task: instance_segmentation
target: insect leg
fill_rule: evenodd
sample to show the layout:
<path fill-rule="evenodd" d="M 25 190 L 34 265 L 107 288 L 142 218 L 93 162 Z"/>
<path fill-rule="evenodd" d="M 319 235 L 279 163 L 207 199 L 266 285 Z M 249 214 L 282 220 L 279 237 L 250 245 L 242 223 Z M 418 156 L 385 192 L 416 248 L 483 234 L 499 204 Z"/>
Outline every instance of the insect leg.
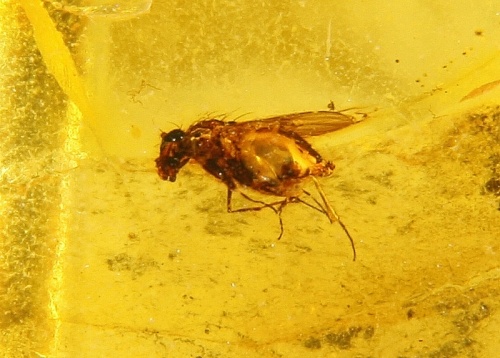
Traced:
<path fill-rule="evenodd" d="M 316 178 L 313 175 L 312 178 L 315 185 L 324 203 L 327 215 L 331 222 L 337 221 L 345 232 L 351 243 L 353 254 L 353 261 L 357 260 L 356 259 L 356 251 L 354 241 L 350 234 L 338 215 L 328 201 L 325 194 Z"/>
<path fill-rule="evenodd" d="M 281 202 L 277 211 L 278 217 L 279 217 L 280 229 L 280 233 L 277 239 L 278 240 L 280 240 L 282 236 L 284 231 L 282 218 L 281 213 L 282 215 L 282 211 L 285 206 L 289 201 L 289 199 L 287 198 Z"/>
<path fill-rule="evenodd" d="M 251 211 L 259 211 L 264 208 L 269 208 L 273 210 L 277 214 L 279 218 L 280 228 L 280 233 L 277 240 L 280 240 L 282 236 L 284 231 L 282 219 L 281 214 L 283 208 L 289 200 L 287 199 L 271 203 L 265 203 L 265 202 L 253 199 L 241 192 L 240 193 L 244 198 L 252 202 L 256 203 L 261 204 L 261 206 L 255 207 L 235 209 L 232 208 L 232 192 L 234 191 L 228 188 L 227 199 L 227 209 L 229 213 Z M 278 210 L 275 206 L 279 205 Z"/>
<path fill-rule="evenodd" d="M 245 208 L 233 209 L 232 206 L 232 194 L 233 190 L 229 189 L 228 188 L 227 201 L 227 211 L 230 213 L 238 212 L 253 211 L 259 211 L 266 207 L 272 209 L 277 215 L 279 210 L 274 207 L 279 204 L 280 204 L 284 201 L 279 201 L 271 203 L 266 203 L 262 201 L 256 200 L 251 198 L 245 194 L 241 192 L 239 194 L 249 201 L 260 204 L 262 206 Z"/>
<path fill-rule="evenodd" d="M 332 224 L 333 222 L 328 215 L 328 214 L 319 201 L 314 197 L 307 191 L 303 189 L 303 193 L 309 196 L 315 202 L 317 206 L 315 206 L 308 202 L 304 200 L 303 200 L 299 197 L 292 197 L 290 198 L 290 202 L 296 203 L 301 203 L 327 216 L 327 217 Z"/>

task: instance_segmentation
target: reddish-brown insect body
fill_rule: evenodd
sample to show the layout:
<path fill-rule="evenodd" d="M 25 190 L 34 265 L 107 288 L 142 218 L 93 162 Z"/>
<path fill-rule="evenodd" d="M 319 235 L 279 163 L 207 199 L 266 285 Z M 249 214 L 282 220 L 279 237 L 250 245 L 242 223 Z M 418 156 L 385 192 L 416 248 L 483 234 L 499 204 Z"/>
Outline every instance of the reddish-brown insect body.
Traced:
<path fill-rule="evenodd" d="M 335 167 L 332 162 L 324 160 L 321 156 L 304 138 L 332 132 L 354 124 L 355 120 L 350 116 L 333 111 L 298 113 L 245 122 L 226 121 L 215 119 L 209 119 L 196 122 L 185 131 L 177 129 L 161 134 L 160 156 L 155 160 L 159 176 L 164 180 L 175 181 L 177 174 L 184 165 L 193 160 L 203 167 L 206 171 L 224 183 L 228 189 L 227 207 L 229 212 L 238 211 L 258 210 L 268 206 L 280 215 L 283 207 L 289 202 L 304 202 L 298 197 L 305 192 L 303 187 L 307 179 L 313 179 L 325 206 L 318 209 L 325 213 L 331 221 L 339 221 L 352 243 L 352 239 L 328 202 L 315 177 L 322 177 L 330 175 Z M 279 196 L 285 199 L 269 204 L 250 199 L 246 194 L 240 193 L 247 199 L 262 204 L 260 207 L 235 210 L 231 209 L 231 198 L 232 192 L 242 188 L 250 188 L 264 194 Z"/>

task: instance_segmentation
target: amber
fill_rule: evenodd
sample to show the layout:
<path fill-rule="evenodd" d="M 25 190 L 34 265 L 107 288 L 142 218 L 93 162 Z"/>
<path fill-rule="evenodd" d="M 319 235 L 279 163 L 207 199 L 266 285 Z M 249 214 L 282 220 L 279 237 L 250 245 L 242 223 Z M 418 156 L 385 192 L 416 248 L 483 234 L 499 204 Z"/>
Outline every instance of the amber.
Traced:
<path fill-rule="evenodd" d="M 500 350 L 499 255 L 500 107 L 499 9 L 497 1 L 468 2 L 432 1 L 249 1 L 2 0 L 0 10 L 0 357 L 495 357 Z M 210 117 L 239 122 L 283 114 L 325 110 L 342 111 L 351 108 L 364 122 L 308 139 L 315 150 L 337 167 L 331 176 L 318 179 L 326 195 L 355 239 L 358 259 L 354 262 L 342 228 L 304 205 L 292 204 L 281 213 L 286 232 L 278 242 L 279 227 L 271 210 L 226 213 L 226 186 L 195 165 L 186 165 L 173 184 L 160 179 L 155 167 L 162 132 L 188 128 L 194 121 Z M 234 207 L 245 207 L 248 201 L 234 195 Z M 314 194 L 314 183 L 306 183 L 305 189 Z"/>

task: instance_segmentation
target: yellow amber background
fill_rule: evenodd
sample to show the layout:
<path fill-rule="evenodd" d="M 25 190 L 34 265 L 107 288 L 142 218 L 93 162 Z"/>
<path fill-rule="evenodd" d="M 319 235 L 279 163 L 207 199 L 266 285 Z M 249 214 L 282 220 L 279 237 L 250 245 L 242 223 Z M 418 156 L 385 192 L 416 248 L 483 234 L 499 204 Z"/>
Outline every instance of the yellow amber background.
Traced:
<path fill-rule="evenodd" d="M 0 224 L 0 356 L 15 357 L 493 357 L 499 350 L 500 124 L 500 9 L 496 1 L 483 1 L 480 6 L 449 1 L 352 1 L 348 2 L 312 1 L 257 2 L 253 1 L 65 1 L 7 0 L 0 2 Z M 209 115 L 248 119 L 293 112 L 325 109 L 332 100 L 338 109 L 357 107 L 365 123 L 311 141 L 317 150 L 338 166 L 332 177 L 320 180 L 324 190 L 355 239 L 359 259 L 353 263 L 349 243 L 339 226 L 304 206 L 291 204 L 283 212 L 285 234 L 278 242 L 278 218 L 270 211 L 227 214 L 225 187 L 194 165 L 185 167 L 175 183 L 162 182 L 155 173 L 160 129 L 167 131 Z"/>

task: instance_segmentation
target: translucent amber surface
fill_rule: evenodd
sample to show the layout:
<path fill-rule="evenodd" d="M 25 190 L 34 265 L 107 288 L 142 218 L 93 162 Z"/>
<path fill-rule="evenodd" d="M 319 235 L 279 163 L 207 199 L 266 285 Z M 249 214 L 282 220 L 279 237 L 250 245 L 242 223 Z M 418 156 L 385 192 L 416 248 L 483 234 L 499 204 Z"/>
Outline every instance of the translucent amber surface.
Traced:
<path fill-rule="evenodd" d="M 500 29 L 500 9 L 496 1 L 477 3 L 442 1 L 278 1 L 72 1 L 2 0 L 0 10 L 0 357 L 492 357 L 498 355 L 500 323 L 499 248 L 500 226 Z M 283 210 L 284 235 L 278 242 L 279 220 L 271 210 L 227 214 L 225 186 L 194 164 L 185 166 L 174 184 L 159 179 L 153 161 L 158 155 L 161 131 L 184 128 L 200 118 L 213 117 L 243 120 L 295 112 L 325 110 L 332 100 L 337 111 L 348 108 L 364 122 L 311 140 L 315 148 L 336 166 L 333 176 L 319 180 L 323 189 L 355 240 L 358 257 L 353 263 L 350 244 L 339 226 L 305 205 L 291 204 Z M 235 195 L 235 206 L 252 205 Z"/>

